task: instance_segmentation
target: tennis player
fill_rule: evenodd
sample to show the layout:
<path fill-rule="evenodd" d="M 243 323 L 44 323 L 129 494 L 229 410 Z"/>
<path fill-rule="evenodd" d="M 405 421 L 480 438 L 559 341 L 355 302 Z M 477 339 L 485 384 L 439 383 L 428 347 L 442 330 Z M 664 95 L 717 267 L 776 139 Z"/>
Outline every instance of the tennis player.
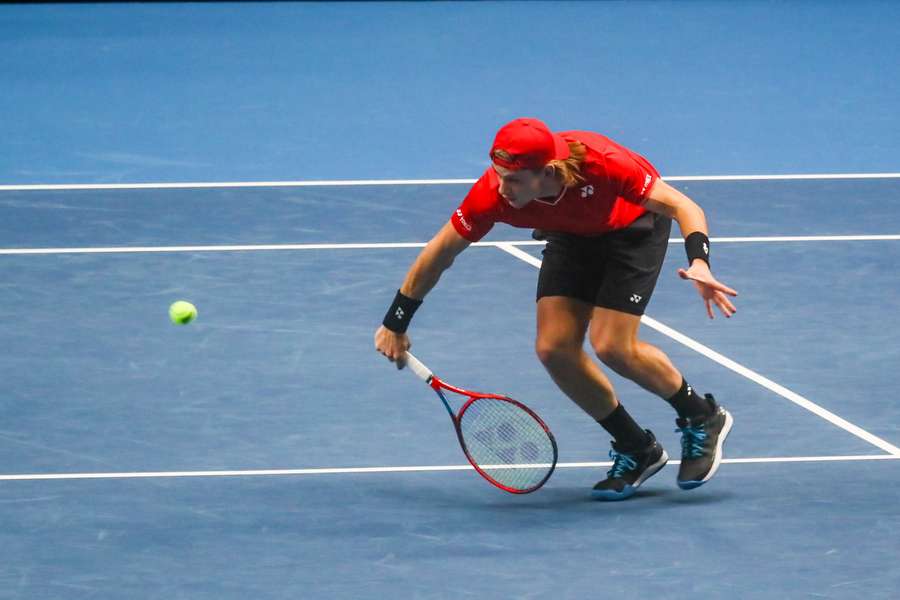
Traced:
<path fill-rule="evenodd" d="M 557 386 L 612 436 L 612 467 L 592 491 L 598 499 L 619 500 L 632 496 L 640 485 L 664 466 L 669 457 L 652 432 L 639 426 L 618 399 L 610 381 L 583 348 L 586 334 L 594 353 L 604 365 L 667 401 L 677 412 L 676 424 L 681 433 L 682 458 L 676 482 L 683 489 L 694 489 L 712 478 L 721 462 L 724 441 L 732 426 L 733 418 L 710 394 L 700 395 L 661 350 L 638 338 L 641 317 L 651 297 L 666 254 L 672 219 L 678 222 L 683 236 L 690 268 L 677 270 L 681 278 L 692 281 L 704 301 L 709 318 L 714 318 L 713 305 L 727 318 L 737 311 L 729 297 L 738 293 L 714 279 L 709 267 L 710 245 L 704 211 L 688 197 L 666 183 L 647 159 L 599 134 L 586 131 L 551 132 L 541 120 L 522 117 L 501 127 L 490 150 L 491 164 L 441 230 L 434 236 L 415 260 L 375 336 L 375 349 L 402 367 L 403 354 L 411 345 L 406 329 L 423 299 L 460 252 L 486 235 L 497 221 L 535 230 L 534 237 L 547 240 L 537 286 L 537 324 L 536 353 Z"/>

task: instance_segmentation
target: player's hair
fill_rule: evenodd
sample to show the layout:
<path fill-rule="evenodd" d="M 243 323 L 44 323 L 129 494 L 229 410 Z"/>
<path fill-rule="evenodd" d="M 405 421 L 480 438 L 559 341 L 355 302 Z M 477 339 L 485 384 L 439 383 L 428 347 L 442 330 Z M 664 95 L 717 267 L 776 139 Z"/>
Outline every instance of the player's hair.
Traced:
<path fill-rule="evenodd" d="M 568 146 L 570 151 L 570 156 L 564 160 L 553 160 L 548 162 L 546 166 L 550 166 L 554 168 L 559 175 L 564 186 L 572 186 L 584 181 L 585 179 L 581 172 L 581 167 L 587 152 L 586 147 L 581 142 L 568 142 Z M 513 156 L 503 149 L 497 149 L 493 151 L 493 155 L 504 161 L 512 161 Z M 539 174 L 543 168 L 531 170 L 534 174 Z"/>
<path fill-rule="evenodd" d="M 554 160 L 549 162 L 548 165 L 554 167 L 560 178 L 564 186 L 572 186 L 584 181 L 585 177 L 581 172 L 581 167 L 587 152 L 586 147 L 581 142 L 568 142 L 570 152 L 570 156 L 564 160 Z"/>

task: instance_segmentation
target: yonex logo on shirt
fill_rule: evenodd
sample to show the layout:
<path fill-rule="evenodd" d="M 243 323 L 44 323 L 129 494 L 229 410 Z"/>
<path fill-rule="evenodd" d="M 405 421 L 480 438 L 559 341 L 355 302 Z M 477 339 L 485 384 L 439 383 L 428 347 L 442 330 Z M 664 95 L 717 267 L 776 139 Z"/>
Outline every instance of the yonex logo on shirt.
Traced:
<path fill-rule="evenodd" d="M 472 227 L 465 219 L 461 210 L 462 209 L 457 209 L 456 214 L 460 222 L 467 231 L 471 231 Z"/>
<path fill-rule="evenodd" d="M 638 303 L 641 301 L 642 297 L 642 296 L 635 294 L 633 294 L 630 299 L 632 303 Z"/>
<path fill-rule="evenodd" d="M 640 195 L 642 195 L 646 192 L 647 188 L 651 182 L 652 180 L 652 175 L 648 174 L 646 174 L 644 184 L 641 190 Z"/>

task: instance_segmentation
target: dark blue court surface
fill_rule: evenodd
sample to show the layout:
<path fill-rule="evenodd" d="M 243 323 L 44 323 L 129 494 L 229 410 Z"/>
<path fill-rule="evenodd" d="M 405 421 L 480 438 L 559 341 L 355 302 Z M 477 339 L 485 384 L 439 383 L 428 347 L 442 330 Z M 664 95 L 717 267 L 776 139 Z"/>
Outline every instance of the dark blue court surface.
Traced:
<path fill-rule="evenodd" d="M 417 352 L 450 381 L 523 398 L 544 416 L 560 441 L 562 466 L 544 490 L 526 497 L 505 496 L 468 471 L 397 472 L 396 467 L 463 464 L 451 427 L 435 398 L 411 374 L 397 372 L 372 351 L 371 332 L 417 248 L 341 247 L 345 241 L 423 241 L 445 218 L 463 187 L 394 187 L 366 188 L 7 192 L 0 197 L 10 249 L 4 251 L 3 320 L 1 471 L 10 475 L 71 474 L 59 480 L 6 480 L 1 485 L 4 590 L 12 597 L 284 597 L 584 595 L 601 584 L 612 593 L 689 597 L 701 593 L 746 597 L 883 595 L 899 581 L 892 566 L 899 520 L 890 500 L 898 493 L 897 463 L 886 450 L 899 442 L 897 405 L 890 400 L 898 381 L 898 280 L 891 266 L 900 259 L 897 239 L 718 243 L 715 262 L 719 276 L 740 291 L 738 316 L 709 322 L 693 289 L 673 274 L 684 259 L 674 243 L 648 315 L 878 437 L 881 447 L 647 327 L 644 338 L 662 347 L 701 390 L 714 392 L 737 418 L 721 475 L 702 489 L 682 493 L 674 484 L 675 467 L 667 468 L 628 503 L 591 502 L 588 489 L 606 468 L 565 465 L 606 460 L 607 436 L 558 392 L 532 354 L 535 268 L 494 246 L 474 247 L 463 254 L 430 296 L 412 331 Z M 898 231 L 883 203 L 865 199 L 897 197 L 896 180 L 851 185 L 846 182 L 691 182 L 689 192 L 703 203 L 721 235 L 813 233 L 815 218 L 830 236 Z M 678 443 L 669 406 L 616 377 L 622 399 L 677 457 Z M 749 216 L 772 212 L 790 195 L 790 218 L 772 227 L 743 228 L 738 207 L 752 205 Z M 186 328 L 168 325 L 165 308 L 175 298 L 189 298 L 200 307 L 200 320 Z M 381 216 L 375 197 L 417 198 L 419 219 Z M 307 468 L 306 474 L 174 478 L 165 474 Z M 339 240 L 329 249 L 257 250 L 256 243 L 317 242 Z M 201 241 L 208 251 L 127 252 L 130 247 L 161 248 Z M 882 219 L 850 228 L 852 214 L 862 206 Z M 387 467 L 386 472 L 324 473 L 334 467 Z M 500 227 L 489 240 L 514 240 L 523 233 Z M 215 245 L 248 244 L 244 251 L 215 251 Z M 85 231 L 108 251 L 92 254 Z M 154 203 L 162 219 L 139 218 Z M 851 206 L 842 200 L 860 189 L 866 192 Z M 710 577 L 687 576 L 700 563 Z M 71 479 L 92 472 L 103 479 Z M 522 245 L 536 257 L 541 247 Z"/>
<path fill-rule="evenodd" d="M 323 185 L 89 189 L 26 187 L 20 184 L 479 176 L 495 126 L 516 115 L 542 115 L 556 128 L 592 128 L 638 147 L 667 174 L 898 171 L 898 5 L 890 3 L 530 3 L 222 4 L 3 7 L 0 16 L 0 106 L 8 116 L 0 127 L 0 477 L 0 599 L 497 598 L 895 598 L 900 587 L 900 408 L 894 398 L 900 386 L 900 177 L 672 181 L 701 205 L 710 221 L 715 275 L 739 291 L 737 316 L 710 321 L 693 287 L 675 275 L 685 261 L 677 227 L 641 336 L 666 352 L 700 392 L 712 392 L 736 417 L 717 478 L 690 493 L 677 489 L 672 463 L 625 503 L 593 502 L 589 489 L 607 470 L 608 435 L 558 391 L 534 355 L 534 295 L 540 251 L 527 232 L 502 226 L 461 255 L 428 297 L 411 329 L 415 353 L 450 383 L 520 398 L 542 415 L 560 442 L 560 466 L 545 488 L 526 496 L 505 495 L 467 469 L 444 409 L 420 380 L 391 366 L 373 350 L 372 336 L 410 263 L 467 192 L 468 184 Z M 678 458 L 679 439 L 669 405 L 614 375 L 621 402 Z M 500 61 L 541 18 L 564 44 L 538 35 L 519 61 Z M 169 324 L 166 308 L 177 298 L 195 302 L 200 318 L 185 328 Z M 536 87 L 526 78 L 555 69 L 560 84 Z"/>

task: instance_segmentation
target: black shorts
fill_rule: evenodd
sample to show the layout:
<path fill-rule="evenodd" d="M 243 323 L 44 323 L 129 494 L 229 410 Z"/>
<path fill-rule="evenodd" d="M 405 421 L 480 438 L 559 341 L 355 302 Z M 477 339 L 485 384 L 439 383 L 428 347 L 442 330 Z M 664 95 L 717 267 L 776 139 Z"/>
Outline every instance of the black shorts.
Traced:
<path fill-rule="evenodd" d="M 537 287 L 537 299 L 547 296 L 562 296 L 578 299 L 595 306 L 642 316 L 651 297 L 666 254 L 672 219 L 648 211 L 627 228 L 592 237 L 556 232 L 543 232 L 547 241 Z"/>

